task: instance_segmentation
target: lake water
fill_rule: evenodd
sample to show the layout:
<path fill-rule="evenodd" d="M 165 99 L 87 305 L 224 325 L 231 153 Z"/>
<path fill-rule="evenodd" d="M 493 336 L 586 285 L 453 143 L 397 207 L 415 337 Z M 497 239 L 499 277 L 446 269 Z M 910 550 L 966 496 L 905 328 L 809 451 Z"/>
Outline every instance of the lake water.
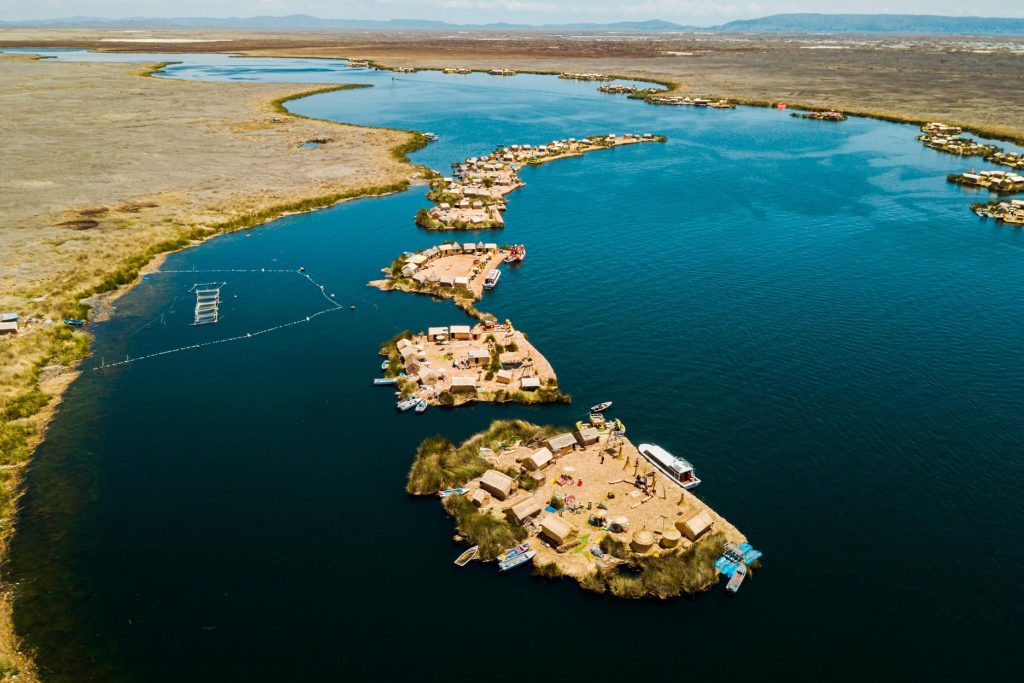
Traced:
<path fill-rule="evenodd" d="M 16 624 L 51 680 L 337 680 L 346 675 L 600 676 L 620 674 L 708 678 L 736 674 L 775 678 L 974 677 L 1006 671 L 1021 637 L 1024 594 L 1015 574 L 1024 557 L 1022 340 L 1024 233 L 978 220 L 966 207 L 980 195 L 946 183 L 945 174 L 987 164 L 931 152 L 914 139 L 916 128 L 857 118 L 835 125 L 755 108 L 720 111 L 651 106 L 596 92 L 596 85 L 530 75 L 505 78 L 348 70 L 340 60 L 235 59 L 221 55 L 96 55 L 54 51 L 62 58 L 186 62 L 167 71 L 176 78 L 372 83 L 374 88 L 320 95 L 289 104 L 296 113 L 340 121 L 433 131 L 441 137 L 413 158 L 445 172 L 451 162 L 505 145 L 608 132 L 651 132 L 669 135 L 669 142 L 614 149 L 522 171 L 526 186 L 510 196 L 505 229 L 481 239 L 527 244 L 530 257 L 478 305 L 524 330 L 552 363 L 573 406 L 472 408 L 397 415 L 389 391 L 369 385 L 378 370 L 377 345 L 397 331 L 465 320 L 451 304 L 365 287 L 397 255 L 442 241 L 412 224 L 426 190 L 349 203 L 222 237 L 168 258 L 166 270 L 243 269 L 258 273 L 157 273 L 122 298 L 113 321 L 93 326 L 95 354 L 87 367 L 299 320 L 326 307 L 318 288 L 294 273 L 258 272 L 304 266 L 344 308 L 274 333 L 82 374 L 72 387 L 31 468 L 8 571 L 20 584 Z M 693 461 L 703 482 L 699 494 L 765 552 L 764 568 L 731 600 L 722 589 L 669 602 L 621 601 L 478 564 L 457 570 L 451 525 L 435 499 L 409 499 L 402 489 L 418 441 L 437 432 L 459 441 L 500 417 L 567 425 L 600 400 L 613 400 L 634 441 L 654 441 Z M 225 281 L 220 325 L 192 328 L 192 284 Z"/>

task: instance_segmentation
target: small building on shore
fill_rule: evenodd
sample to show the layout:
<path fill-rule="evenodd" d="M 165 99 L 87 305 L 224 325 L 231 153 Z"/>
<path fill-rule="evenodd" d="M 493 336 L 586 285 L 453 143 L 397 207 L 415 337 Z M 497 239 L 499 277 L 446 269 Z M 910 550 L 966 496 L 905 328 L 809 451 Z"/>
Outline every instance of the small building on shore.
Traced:
<path fill-rule="evenodd" d="M 540 470 L 547 466 L 552 461 L 554 456 L 548 448 L 542 447 L 523 460 L 523 467 L 529 470 Z"/>
<path fill-rule="evenodd" d="M 456 393 L 476 393 L 476 379 L 470 376 L 454 376 L 451 380 L 451 392 Z"/>
<path fill-rule="evenodd" d="M 447 341 L 449 333 L 448 327 L 428 327 L 428 338 L 432 341 Z"/>
<path fill-rule="evenodd" d="M 599 437 L 599 432 L 594 426 L 587 426 L 577 430 L 575 435 L 578 442 L 581 446 L 588 446 L 598 443 Z"/>
<path fill-rule="evenodd" d="M 535 391 L 539 390 L 541 386 L 541 380 L 537 377 L 525 377 L 520 380 L 520 386 L 523 391 Z"/>
<path fill-rule="evenodd" d="M 549 513 L 541 520 L 540 524 L 541 534 L 555 545 L 560 547 L 575 535 L 576 531 L 574 527 L 566 521 L 557 515 Z"/>
<path fill-rule="evenodd" d="M 513 489 L 514 481 L 511 477 L 497 470 L 492 469 L 485 472 L 480 479 L 480 487 L 492 496 L 498 500 L 504 500 L 509 497 Z"/>
<path fill-rule="evenodd" d="M 495 375 L 495 379 L 498 383 L 507 385 L 512 383 L 513 379 L 512 371 L 504 369 L 498 371 Z"/>
<path fill-rule="evenodd" d="M 6 313 L 0 313 L 0 334 L 15 334 L 18 332 L 19 314 L 11 312 Z"/>
<path fill-rule="evenodd" d="M 575 436 L 571 433 L 566 432 L 550 438 L 546 441 L 547 448 L 555 455 L 561 455 L 572 451 L 577 443 Z"/>
<path fill-rule="evenodd" d="M 540 513 L 543 509 L 545 505 L 544 501 L 538 496 L 532 496 L 507 509 L 507 515 L 510 520 L 517 524 L 521 525 L 528 519 Z"/>
<path fill-rule="evenodd" d="M 703 510 L 682 522 L 676 522 L 676 527 L 685 537 L 691 541 L 695 541 L 709 531 L 710 531 L 713 525 L 713 520 L 707 510 Z"/>
<path fill-rule="evenodd" d="M 468 350 L 466 359 L 468 364 L 476 366 L 480 366 L 485 365 L 490 362 L 490 353 L 485 349 L 473 347 Z"/>

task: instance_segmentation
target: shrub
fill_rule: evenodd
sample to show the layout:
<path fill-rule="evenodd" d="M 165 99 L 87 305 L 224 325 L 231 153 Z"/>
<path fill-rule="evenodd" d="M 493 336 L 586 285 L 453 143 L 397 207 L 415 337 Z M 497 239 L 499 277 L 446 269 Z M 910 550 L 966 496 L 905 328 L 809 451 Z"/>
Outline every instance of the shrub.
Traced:
<path fill-rule="evenodd" d="M 492 560 L 505 549 L 516 545 L 527 537 L 526 529 L 518 525 L 514 526 L 507 521 L 485 512 L 478 511 L 473 502 L 464 496 L 454 495 L 444 499 L 443 504 L 446 511 L 454 517 L 459 534 L 479 546 L 479 553 L 482 560 Z"/>
<path fill-rule="evenodd" d="M 560 497 L 556 495 L 552 495 L 549 502 L 550 506 L 558 510 L 563 509 L 564 505 L 564 501 Z"/>

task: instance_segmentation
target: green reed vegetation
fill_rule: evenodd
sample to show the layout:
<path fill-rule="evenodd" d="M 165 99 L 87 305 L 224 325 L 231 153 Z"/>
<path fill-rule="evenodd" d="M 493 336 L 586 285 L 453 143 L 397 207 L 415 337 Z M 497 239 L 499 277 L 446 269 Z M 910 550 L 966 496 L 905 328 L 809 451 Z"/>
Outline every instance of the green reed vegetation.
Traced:
<path fill-rule="evenodd" d="M 486 561 L 495 559 L 503 550 L 517 545 L 528 537 L 524 527 L 512 524 L 506 520 L 478 510 L 471 500 L 460 494 L 444 498 L 443 504 L 445 511 L 454 518 L 458 533 L 471 543 L 479 546 L 479 559 Z"/>
<path fill-rule="evenodd" d="M 408 493 L 415 495 L 428 495 L 442 489 L 460 486 L 478 477 L 491 467 L 491 463 L 480 455 L 480 448 L 489 448 L 496 451 L 507 445 L 519 442 L 539 441 L 563 431 L 551 426 L 541 426 L 522 420 L 499 420 L 492 422 L 486 431 L 476 434 L 457 447 L 445 437 L 439 436 L 430 437 L 421 443 L 409 473 L 406 489 Z M 510 476 L 517 477 L 517 472 L 509 472 Z"/>

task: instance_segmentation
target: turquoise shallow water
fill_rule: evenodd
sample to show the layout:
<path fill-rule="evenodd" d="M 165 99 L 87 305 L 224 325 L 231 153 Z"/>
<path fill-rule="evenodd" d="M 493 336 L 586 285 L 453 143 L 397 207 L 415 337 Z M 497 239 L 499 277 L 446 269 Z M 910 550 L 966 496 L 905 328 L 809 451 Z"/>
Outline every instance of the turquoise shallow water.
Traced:
<path fill-rule="evenodd" d="M 536 76 L 505 78 L 351 71 L 327 60 L 253 60 L 191 55 L 168 75 L 184 78 L 374 83 L 373 89 L 326 94 L 291 103 L 297 113 L 357 123 L 431 130 L 442 138 L 414 156 L 437 169 L 500 144 L 625 131 L 663 133 L 670 142 L 606 151 L 523 171 L 526 187 L 510 196 L 506 230 L 487 238 L 526 243 L 530 254 L 480 305 L 524 329 L 553 364 L 574 406 L 486 408 L 398 416 L 387 392 L 370 386 L 377 344 L 397 331 L 462 319 L 450 305 L 364 287 L 395 255 L 439 241 L 411 223 L 424 189 L 284 219 L 170 256 L 166 269 L 307 268 L 347 309 L 277 333 L 83 375 L 73 386 L 30 472 L 9 570 L 21 585 L 16 624 L 54 680 L 304 680 L 391 674 L 427 676 L 459 666 L 500 679 L 520 664 L 539 674 L 637 673 L 708 678 L 740 665 L 774 678 L 953 677 L 1004 672 L 1021 637 L 1022 591 L 1013 574 L 1021 560 L 1024 374 L 1020 361 L 1024 235 L 977 220 L 966 208 L 976 195 L 945 183 L 944 175 L 972 163 L 923 149 L 913 127 L 854 118 L 837 126 L 747 107 L 727 112 L 655 107 L 595 93 L 593 85 Z M 694 462 L 704 482 L 698 493 L 765 550 L 765 568 L 732 600 L 721 590 L 668 603 L 620 602 L 485 566 L 456 570 L 450 524 L 434 500 L 410 500 L 401 490 L 417 442 L 435 432 L 462 439 L 500 416 L 567 424 L 598 400 L 614 400 L 634 439 L 660 443 Z M 228 274 L 221 325 L 191 328 L 189 286 L 212 277 L 181 273 L 154 275 L 122 299 L 113 321 L 96 326 L 95 363 L 233 335 L 309 315 L 325 304 L 315 289 L 293 274 Z M 164 56 L 85 55 L 90 58 L 160 61 Z"/>

